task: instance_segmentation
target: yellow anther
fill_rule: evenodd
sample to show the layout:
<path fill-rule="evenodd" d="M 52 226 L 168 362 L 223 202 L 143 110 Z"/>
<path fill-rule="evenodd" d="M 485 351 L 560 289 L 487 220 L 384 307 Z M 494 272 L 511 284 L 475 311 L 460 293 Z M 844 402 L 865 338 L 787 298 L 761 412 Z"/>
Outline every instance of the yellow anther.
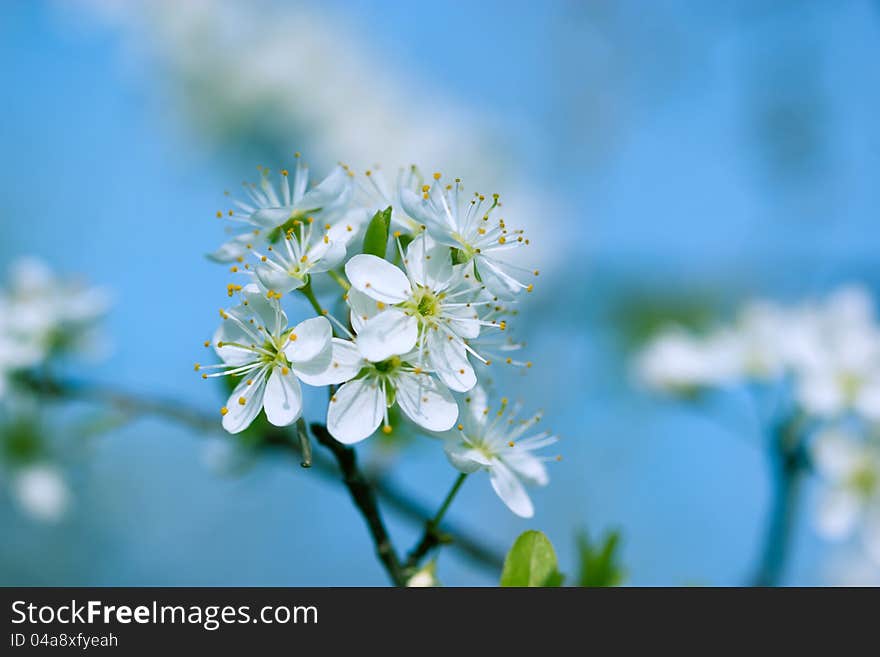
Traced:
<path fill-rule="evenodd" d="M 245 259 L 241 256 L 238 256 L 236 259 L 236 260 L 238 263 L 242 263 L 244 260 Z"/>
<path fill-rule="evenodd" d="M 217 346 L 218 348 L 222 348 L 224 346 L 224 342 L 222 340 L 217 342 Z"/>
<path fill-rule="evenodd" d="M 394 231 L 393 235 L 396 239 L 397 238 L 401 237 L 402 234 L 401 231 Z"/>
<path fill-rule="evenodd" d="M 195 363 L 194 366 L 194 371 L 199 371 L 200 369 L 200 365 L 199 363 Z"/>
<path fill-rule="evenodd" d="M 425 193 L 429 192 L 430 188 L 430 186 L 428 185 L 423 185 L 422 188 L 422 192 Z"/>
<path fill-rule="evenodd" d="M 499 325 L 500 330 L 504 331 L 507 327 L 507 325 L 506 321 L 502 320 Z"/>
<path fill-rule="evenodd" d="M 235 273 L 237 273 L 239 270 L 240 269 L 236 266 L 232 266 L 230 269 L 230 272 Z"/>
<path fill-rule="evenodd" d="M 287 169 L 282 169 L 281 172 L 282 176 L 283 176 L 287 177 L 289 173 Z"/>
<path fill-rule="evenodd" d="M 365 173 L 366 176 L 368 177 L 372 175 L 372 174 L 371 170 L 366 170 Z"/>
<path fill-rule="evenodd" d="M 349 232 L 353 231 L 353 227 L 351 225 L 347 225 L 346 228 L 347 231 Z"/>
<path fill-rule="evenodd" d="M 532 366 L 532 362 L 530 361 L 526 363 L 526 367 L 529 368 L 533 367 Z"/>
<path fill-rule="evenodd" d="M 562 461 L 562 457 L 563 456 L 559 455 L 555 457 L 555 459 L 557 462 L 561 462 Z"/>
<path fill-rule="evenodd" d="M 201 376 L 202 379 L 205 380 L 208 378 L 208 375 L 204 373 Z"/>
<path fill-rule="evenodd" d="M 239 405 L 245 405 L 247 401 L 245 397 L 241 396 L 243 397 L 239 397 L 238 401 Z"/>
<path fill-rule="evenodd" d="M 292 342 L 296 341 L 298 336 L 295 333 L 291 333 L 289 337 L 289 341 Z"/>
<path fill-rule="evenodd" d="M 514 447 L 515 445 L 514 441 L 509 441 L 508 444 L 509 447 Z"/>
<path fill-rule="evenodd" d="M 529 293 L 533 292 L 534 286 L 533 284 L 529 284 L 526 288 L 526 291 Z"/>
<path fill-rule="evenodd" d="M 206 340 L 203 344 L 205 348 L 210 347 L 210 341 Z"/>
<path fill-rule="evenodd" d="M 337 401 L 337 397 L 334 395 L 333 397 L 332 395 L 330 399 L 331 403 L 332 403 Z"/>
<path fill-rule="evenodd" d="M 299 152 L 295 152 L 294 155 L 295 158 L 299 158 L 301 157 L 301 153 Z"/>
<path fill-rule="evenodd" d="M 225 416 L 228 412 L 228 408 L 224 406 L 220 410 L 221 416 Z"/>
<path fill-rule="evenodd" d="M 506 360 L 507 365 L 512 363 L 512 359 L 510 357 L 506 358 Z"/>
<path fill-rule="evenodd" d="M 310 224 L 312 224 L 314 221 L 314 217 L 310 216 L 306 218 L 306 222 Z"/>
<path fill-rule="evenodd" d="M 441 177 L 441 173 L 439 172 L 435 172 L 433 175 L 434 180 L 439 180 Z"/>
<path fill-rule="evenodd" d="M 217 211 L 216 213 L 216 217 L 218 218 L 222 218 L 223 214 L 222 211 Z"/>
<path fill-rule="evenodd" d="M 282 375 L 287 376 L 289 373 L 289 368 L 285 367 L 282 367 L 281 371 Z"/>
<path fill-rule="evenodd" d="M 325 227 L 324 225 L 325 230 L 329 230 L 331 228 L 331 224 L 327 223 L 326 222 Z"/>
<path fill-rule="evenodd" d="M 506 243 L 506 239 L 504 236 L 500 236 L 498 240 L 499 244 L 504 244 Z"/>
<path fill-rule="evenodd" d="M 384 310 L 386 306 L 385 302 L 377 301 L 376 304 L 378 310 Z"/>
<path fill-rule="evenodd" d="M 388 435 L 392 433 L 392 427 L 388 425 L 384 425 L 386 426 L 383 426 L 382 431 L 385 435 Z"/>
<path fill-rule="evenodd" d="M 253 379 L 249 379 L 246 381 L 246 385 L 250 386 L 253 385 Z"/>

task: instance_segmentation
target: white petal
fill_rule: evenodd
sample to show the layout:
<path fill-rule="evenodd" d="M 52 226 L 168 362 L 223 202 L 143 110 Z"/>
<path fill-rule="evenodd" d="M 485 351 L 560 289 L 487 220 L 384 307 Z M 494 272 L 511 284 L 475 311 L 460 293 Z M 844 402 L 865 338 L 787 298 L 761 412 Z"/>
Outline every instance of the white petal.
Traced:
<path fill-rule="evenodd" d="M 446 386 L 438 382 L 432 377 L 426 374 L 417 375 L 409 372 L 403 372 L 398 375 L 396 382 L 396 400 L 401 409 L 413 422 L 430 431 L 446 431 L 454 425 L 458 415 L 458 407 Z"/>
<path fill-rule="evenodd" d="M 272 265 L 260 263 L 254 266 L 254 272 L 259 283 L 268 291 L 269 290 L 283 294 L 287 293 L 302 286 L 304 281 L 296 277 L 292 276 L 285 270 Z"/>
<path fill-rule="evenodd" d="M 490 463 L 483 453 L 467 445 L 460 438 L 456 437 L 445 441 L 444 448 L 447 457 L 451 464 L 457 469 L 462 472 L 470 474 L 476 472 L 481 468 L 489 465 Z"/>
<path fill-rule="evenodd" d="M 276 300 L 269 300 L 260 290 L 256 284 L 248 284 L 242 291 L 243 298 L 248 302 L 247 309 L 261 320 L 262 324 L 268 331 L 274 335 L 279 334 L 287 326 L 287 317 Z"/>
<path fill-rule="evenodd" d="M 836 539 L 845 538 L 852 530 L 858 519 L 860 508 L 857 498 L 849 491 L 842 489 L 834 489 L 828 491 L 821 497 L 817 506 L 817 527 L 820 533 L 827 538 Z"/>
<path fill-rule="evenodd" d="M 442 381 L 451 389 L 458 392 L 465 392 L 472 389 L 476 384 L 477 380 L 473 368 L 469 362 L 463 342 L 455 339 L 450 340 L 448 336 L 439 330 L 430 330 L 427 340 L 430 364 Z"/>
<path fill-rule="evenodd" d="M 346 383 L 339 388 L 328 406 L 327 427 L 332 436 L 344 444 L 353 444 L 365 439 L 374 433 L 383 420 L 386 403 L 385 395 L 375 380 L 370 378 L 363 378 Z"/>
<path fill-rule="evenodd" d="M 247 379 L 243 379 L 231 394 L 226 405 L 227 411 L 222 420 L 222 426 L 227 432 L 235 434 L 244 430 L 253 422 L 262 407 L 264 390 L 266 385 L 266 373 L 262 371 L 252 378 L 252 385 L 247 385 Z M 244 399 L 244 404 L 239 402 Z"/>
<path fill-rule="evenodd" d="M 261 208 L 251 214 L 250 219 L 253 223 L 263 227 L 271 229 L 279 226 L 289 219 L 293 209 L 289 207 L 273 207 L 271 208 Z"/>
<path fill-rule="evenodd" d="M 448 306 L 443 308 L 442 312 L 444 317 L 449 323 L 450 329 L 462 338 L 469 339 L 473 339 L 479 336 L 481 328 L 480 322 L 473 307 L 469 308 L 465 306 L 450 308 Z"/>
<path fill-rule="evenodd" d="M 391 308 L 382 312 L 365 322 L 358 335 L 357 344 L 362 355 L 370 361 L 377 362 L 384 360 L 394 355 L 404 354 L 410 351 L 414 346 L 418 337 L 418 323 L 415 318 L 396 308 Z"/>
<path fill-rule="evenodd" d="M 381 312 L 377 305 L 377 301 L 353 288 L 348 291 L 347 297 L 347 301 L 351 309 L 350 320 L 355 333 L 360 333 L 366 321 Z"/>
<path fill-rule="evenodd" d="M 241 365 L 251 362 L 256 362 L 257 356 L 251 351 L 238 347 L 230 346 L 230 343 L 249 345 L 254 343 L 254 338 L 246 332 L 233 320 L 225 319 L 218 328 L 213 337 L 213 346 L 215 351 L 225 364 L 234 366 Z M 222 343 L 224 347 L 217 347 Z"/>
<path fill-rule="evenodd" d="M 843 410 L 844 400 L 840 389 L 832 377 L 824 374 L 825 373 L 808 374 L 803 377 L 797 391 L 798 400 L 806 411 L 821 416 L 832 416 Z"/>
<path fill-rule="evenodd" d="M 519 477 L 527 483 L 542 486 L 549 484 L 549 477 L 544 462 L 533 455 L 524 449 L 517 451 L 518 448 L 516 444 L 510 451 L 504 455 L 504 463 Z"/>
<path fill-rule="evenodd" d="M 280 367 L 275 367 L 269 377 L 264 394 L 263 405 L 268 421 L 275 426 L 288 426 L 298 419 L 302 410 L 302 393 L 300 384 L 296 377 L 291 373 L 284 375 Z"/>
<path fill-rule="evenodd" d="M 216 262 L 223 263 L 229 263 L 234 262 L 237 258 L 245 256 L 249 250 L 247 247 L 248 244 L 254 245 L 255 237 L 251 232 L 236 236 L 222 245 L 215 251 L 207 256 L 208 258 Z"/>
<path fill-rule="evenodd" d="M 297 324 L 290 334 L 284 352 L 287 358 L 296 366 L 307 363 L 322 354 L 330 346 L 332 335 L 332 328 L 329 321 L 324 317 L 315 317 Z"/>
<path fill-rule="evenodd" d="M 399 303 L 409 298 L 412 290 L 411 285 L 405 274 L 400 269 L 383 259 L 369 254 L 359 254 L 352 257 L 345 266 L 346 275 L 354 288 L 376 300 L 391 304 Z"/>
<path fill-rule="evenodd" d="M 499 460 L 490 469 L 490 479 L 493 489 L 510 510 L 517 515 L 524 518 L 531 518 L 534 514 L 534 507 L 523 485 L 514 473 Z"/>
<path fill-rule="evenodd" d="M 429 226 L 439 223 L 445 225 L 445 222 L 439 219 L 423 198 L 411 190 L 404 188 L 400 190 L 401 205 L 407 214 L 421 224 Z"/>
<path fill-rule="evenodd" d="M 439 291 L 446 288 L 453 276 L 453 269 L 449 247 L 438 245 L 422 234 L 410 244 L 406 252 L 406 268 L 414 282 L 432 290 Z"/>
<path fill-rule="evenodd" d="M 508 300 L 513 299 L 524 286 L 516 279 L 504 271 L 500 265 L 495 261 L 487 257 L 478 255 L 475 259 L 480 276 L 482 281 L 488 290 L 502 299 Z"/>
<path fill-rule="evenodd" d="M 304 211 L 309 211 L 332 208 L 346 203 L 351 193 L 351 179 L 341 167 L 337 166 L 323 181 L 307 192 L 297 204 L 297 209 Z"/>
<path fill-rule="evenodd" d="M 364 208 L 355 208 L 350 210 L 340 219 L 336 223 L 332 225 L 328 233 L 331 240 L 346 247 L 357 237 L 359 237 L 364 226 L 370 220 L 370 214 L 368 210 Z"/>
<path fill-rule="evenodd" d="M 366 363 L 355 343 L 337 338 L 332 338 L 330 357 L 326 366 L 322 371 L 316 373 L 302 372 L 296 368 L 297 375 L 303 382 L 314 386 L 333 385 L 342 383 L 353 379 L 360 371 Z"/>

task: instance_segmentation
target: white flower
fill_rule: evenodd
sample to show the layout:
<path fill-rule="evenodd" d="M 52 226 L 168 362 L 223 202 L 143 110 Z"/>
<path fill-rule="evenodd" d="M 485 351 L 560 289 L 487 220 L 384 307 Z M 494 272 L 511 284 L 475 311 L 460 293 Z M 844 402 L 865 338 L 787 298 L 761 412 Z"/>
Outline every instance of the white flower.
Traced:
<path fill-rule="evenodd" d="M 825 485 L 818 504 L 816 523 L 821 535 L 831 539 L 843 539 L 860 527 L 863 541 L 869 553 L 880 563 L 880 444 L 844 429 L 833 428 L 824 431 L 817 437 L 812 447 L 813 461 Z"/>
<path fill-rule="evenodd" d="M 532 452 L 557 442 L 557 437 L 546 431 L 537 432 L 525 438 L 520 438 L 539 422 L 541 415 L 537 414 L 526 420 L 517 421 L 517 407 L 507 411 L 507 401 L 502 399 L 499 411 L 490 412 L 484 391 L 478 386 L 465 401 L 467 406 L 462 412 L 457 431 L 445 441 L 445 450 L 448 458 L 454 467 L 465 473 L 473 473 L 481 469 L 488 471 L 493 489 L 512 512 L 519 516 L 527 518 L 534 516 L 534 507 L 522 483 L 545 486 L 549 479 L 544 463 L 547 459 L 535 456 Z"/>
<path fill-rule="evenodd" d="M 673 392 L 686 392 L 705 387 L 723 385 L 734 378 L 739 369 L 740 345 L 730 332 L 718 332 L 705 337 L 692 336 L 680 329 L 676 328 L 665 331 L 652 340 L 639 355 L 636 364 L 637 374 L 643 383 L 652 388 Z"/>
<path fill-rule="evenodd" d="M 22 258 L 14 263 L 10 270 L 9 286 L 0 293 L 0 378 L 4 378 L 2 373 L 33 367 L 52 355 L 64 352 L 85 351 L 94 344 L 95 323 L 106 311 L 109 305 L 109 294 L 101 288 L 90 287 L 56 277 L 44 262 L 34 258 Z"/>
<path fill-rule="evenodd" d="M 500 205 L 497 193 L 490 202 L 480 193 L 466 199 L 460 179 L 456 179 L 454 184 L 444 185 L 440 183 L 440 174 L 434 174 L 434 185 L 423 187 L 421 196 L 406 187 L 400 188 L 400 196 L 403 209 L 408 215 L 421 223 L 431 237 L 441 244 L 457 249 L 463 262 L 473 261 L 480 279 L 493 294 L 508 300 L 523 289 L 532 290 L 533 284 L 523 282 L 519 279 L 538 274 L 537 270 L 530 272 L 522 268 L 500 260 L 499 255 L 507 251 L 523 247 L 529 243 L 521 230 L 509 230 L 503 218 L 495 219 L 491 216 Z"/>
<path fill-rule="evenodd" d="M 458 407 L 447 387 L 421 368 L 412 365 L 399 355 L 377 362 L 372 362 L 364 358 L 355 343 L 340 340 L 334 343 L 333 356 L 341 376 L 357 373 L 357 377 L 342 385 L 331 398 L 327 415 L 327 428 L 336 439 L 345 444 L 357 443 L 369 437 L 383 424 L 383 432 L 390 433 L 391 427 L 388 418 L 388 409 L 396 403 L 407 417 L 422 428 L 434 432 L 446 431 L 454 425 L 458 415 Z"/>
<path fill-rule="evenodd" d="M 242 304 L 228 310 L 220 310 L 223 321 L 213 339 L 214 349 L 224 363 L 211 366 L 195 365 L 197 371 L 215 369 L 220 370 L 212 374 L 202 374 L 203 378 L 228 375 L 241 376 L 241 381 L 230 396 L 226 406 L 221 409 L 223 427 L 230 433 L 239 433 L 249 426 L 263 408 L 269 422 L 277 426 L 290 425 L 300 417 L 302 408 L 302 393 L 299 381 L 318 386 L 332 382 L 332 330 L 327 318 L 317 317 L 303 321 L 291 329 L 287 325 L 288 321 L 275 296 L 266 299 L 254 284 L 241 290 Z"/>
<path fill-rule="evenodd" d="M 434 371 L 451 390 L 464 392 L 476 385 L 476 376 L 468 358 L 469 353 L 475 353 L 467 341 L 479 336 L 482 325 L 505 330 L 506 323 L 481 318 L 493 312 L 496 304 L 491 298 L 482 298 L 482 286 L 474 286 L 474 279 L 467 266 L 452 266 L 449 247 L 435 244 L 427 237 L 421 236 L 410 244 L 403 259 L 406 272 L 381 258 L 366 254 L 355 255 L 346 265 L 345 270 L 352 285 L 348 300 L 352 310 L 351 321 L 358 335 L 357 344 L 362 354 L 370 361 L 381 361 L 394 356 L 416 351 L 415 364 Z"/>
<path fill-rule="evenodd" d="M 12 479 L 12 492 L 17 502 L 24 511 L 36 519 L 45 522 L 57 522 L 64 514 L 70 505 L 70 494 L 69 489 L 62 475 L 54 466 L 46 464 L 37 464 L 24 467 L 15 473 Z"/>
<path fill-rule="evenodd" d="M 357 184 L 355 196 L 357 204 L 367 209 L 370 216 L 391 206 L 391 227 L 413 235 L 419 234 L 423 229 L 421 224 L 403 211 L 400 195 L 400 190 L 405 189 L 415 191 L 422 185 L 423 180 L 415 166 L 400 169 L 394 186 L 389 185 L 381 168 L 377 167 L 365 171 L 363 180 L 359 177 L 355 179 Z"/>
<path fill-rule="evenodd" d="M 407 580 L 406 585 L 408 587 L 420 588 L 425 587 L 439 587 L 440 583 L 437 577 L 436 570 L 436 561 L 432 560 L 417 571 Z"/>
<path fill-rule="evenodd" d="M 826 417 L 837 416 L 849 410 L 853 410 L 872 420 L 880 420 L 880 333 L 874 325 L 860 322 L 841 322 L 839 317 L 823 316 L 814 323 L 812 349 L 805 349 L 801 357 L 794 365 L 797 378 L 796 393 L 799 402 L 805 410 L 815 415 Z"/>
<path fill-rule="evenodd" d="M 339 165 L 319 184 L 307 191 L 308 179 L 308 170 L 297 156 L 297 162 L 292 181 L 287 170 L 280 170 L 278 188 L 269 181 L 269 169 L 260 168 L 261 178 L 259 184 L 245 183 L 245 189 L 249 199 L 245 201 L 234 201 L 234 208 L 217 212 L 217 218 L 227 218 L 239 225 L 243 231 L 224 244 L 210 256 L 215 261 L 225 263 L 242 262 L 246 254 L 255 247 L 265 247 L 286 234 L 292 234 L 292 221 L 305 221 L 309 216 L 321 226 L 333 223 L 345 214 L 352 190 L 351 175 Z M 300 255 L 308 255 L 309 245 L 303 245 Z"/>

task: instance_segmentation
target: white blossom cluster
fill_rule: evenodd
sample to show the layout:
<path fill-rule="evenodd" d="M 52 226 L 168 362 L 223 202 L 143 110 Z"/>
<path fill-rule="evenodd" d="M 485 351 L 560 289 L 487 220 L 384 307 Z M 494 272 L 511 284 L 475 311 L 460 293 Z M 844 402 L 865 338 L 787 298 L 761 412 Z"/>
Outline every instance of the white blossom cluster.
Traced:
<path fill-rule="evenodd" d="M 531 366 L 513 357 L 519 345 L 506 338 L 515 300 L 531 289 L 538 272 L 510 264 L 506 255 L 530 245 L 523 231 L 506 226 L 498 196 L 466 192 L 461 179 L 447 180 L 438 172 L 426 180 L 415 167 L 405 168 L 391 184 L 379 168 L 359 174 L 340 164 L 324 179 L 310 187 L 308 170 L 297 153 L 295 168 L 274 172 L 261 168 L 259 182 L 245 185 L 244 196 L 215 214 L 230 224 L 230 238 L 209 257 L 228 266 L 236 281 L 226 288 L 237 304 L 220 311 L 222 322 L 209 342 L 221 363 L 194 366 L 204 379 L 232 374 L 239 381 L 221 411 L 223 427 L 232 434 L 245 430 L 263 410 L 269 423 L 286 427 L 302 417 L 302 385 L 330 387 L 326 428 L 340 443 L 359 443 L 377 432 L 392 433 L 392 407 L 425 432 L 445 438 L 448 460 L 462 472 L 487 471 L 498 495 L 517 515 L 531 516 L 534 509 L 522 483 L 546 484 L 545 460 L 531 452 L 557 440 L 547 432 L 531 430 L 539 416 L 519 422 L 504 399 L 498 409 L 489 409 L 477 373 L 490 364 Z M 282 304 L 289 293 L 299 293 L 310 300 L 316 314 L 292 325 Z M 345 301 L 345 317 L 335 318 L 317 299 L 335 285 Z"/>
<path fill-rule="evenodd" d="M 8 282 L 0 291 L 0 421 L 6 422 L 32 411 L 35 404 L 29 397 L 28 388 L 17 385 L 19 376 L 43 370 L 59 358 L 67 355 L 93 351 L 97 321 L 105 314 L 109 306 L 109 295 L 106 290 L 88 286 L 56 276 L 42 260 L 28 257 L 14 262 L 10 268 Z M 59 520 L 70 505 L 70 492 L 61 469 L 43 455 L 26 455 L 22 461 L 16 454 L 8 454 L 4 444 L 0 473 L 0 480 L 8 486 L 13 499 L 22 510 L 37 521 L 52 522 Z"/>
<path fill-rule="evenodd" d="M 859 530 L 868 553 L 880 564 L 880 370 L 880 331 L 871 294 L 862 287 L 848 286 L 837 290 L 822 301 L 785 306 L 763 301 L 747 303 L 732 324 L 700 334 L 677 328 L 666 330 L 652 340 L 637 358 L 637 372 L 644 384 L 669 393 L 688 393 L 749 383 L 763 383 L 788 392 L 795 412 L 807 419 L 808 435 L 800 437 L 807 443 L 811 461 L 823 484 L 816 516 L 818 531 L 828 538 L 844 539 Z"/>
<path fill-rule="evenodd" d="M 880 420 L 880 332 L 870 294 L 862 288 L 853 286 L 840 289 L 821 302 L 787 307 L 764 301 L 747 303 L 733 324 L 722 326 L 701 335 L 676 328 L 664 331 L 650 342 L 638 357 L 637 368 L 641 380 L 650 387 L 671 392 L 685 392 L 752 382 L 784 381 L 791 384 L 795 400 L 807 415 L 830 419 L 852 412 L 870 421 Z"/>
<path fill-rule="evenodd" d="M 105 314 L 109 304 L 109 294 L 104 290 L 57 277 L 44 262 L 35 258 L 22 258 L 10 266 L 8 285 L 0 291 L 0 400 L 8 390 L 15 373 L 35 369 L 57 356 L 73 352 L 88 351 L 92 346 L 96 321 Z"/>

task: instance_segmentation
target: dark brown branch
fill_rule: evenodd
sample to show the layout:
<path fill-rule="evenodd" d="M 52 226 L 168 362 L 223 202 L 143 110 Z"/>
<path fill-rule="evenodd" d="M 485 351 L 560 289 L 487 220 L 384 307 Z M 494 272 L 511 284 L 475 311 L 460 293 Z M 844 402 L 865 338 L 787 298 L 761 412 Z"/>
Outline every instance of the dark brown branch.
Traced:
<path fill-rule="evenodd" d="M 405 585 L 406 579 L 396 551 L 385 526 L 376 500 L 376 496 L 373 488 L 358 468 L 355 450 L 344 445 L 332 437 L 322 424 L 311 424 L 310 428 L 317 441 L 332 453 L 338 464 L 344 482 L 354 503 L 366 522 L 375 546 L 377 554 L 393 584 L 397 586 Z"/>

